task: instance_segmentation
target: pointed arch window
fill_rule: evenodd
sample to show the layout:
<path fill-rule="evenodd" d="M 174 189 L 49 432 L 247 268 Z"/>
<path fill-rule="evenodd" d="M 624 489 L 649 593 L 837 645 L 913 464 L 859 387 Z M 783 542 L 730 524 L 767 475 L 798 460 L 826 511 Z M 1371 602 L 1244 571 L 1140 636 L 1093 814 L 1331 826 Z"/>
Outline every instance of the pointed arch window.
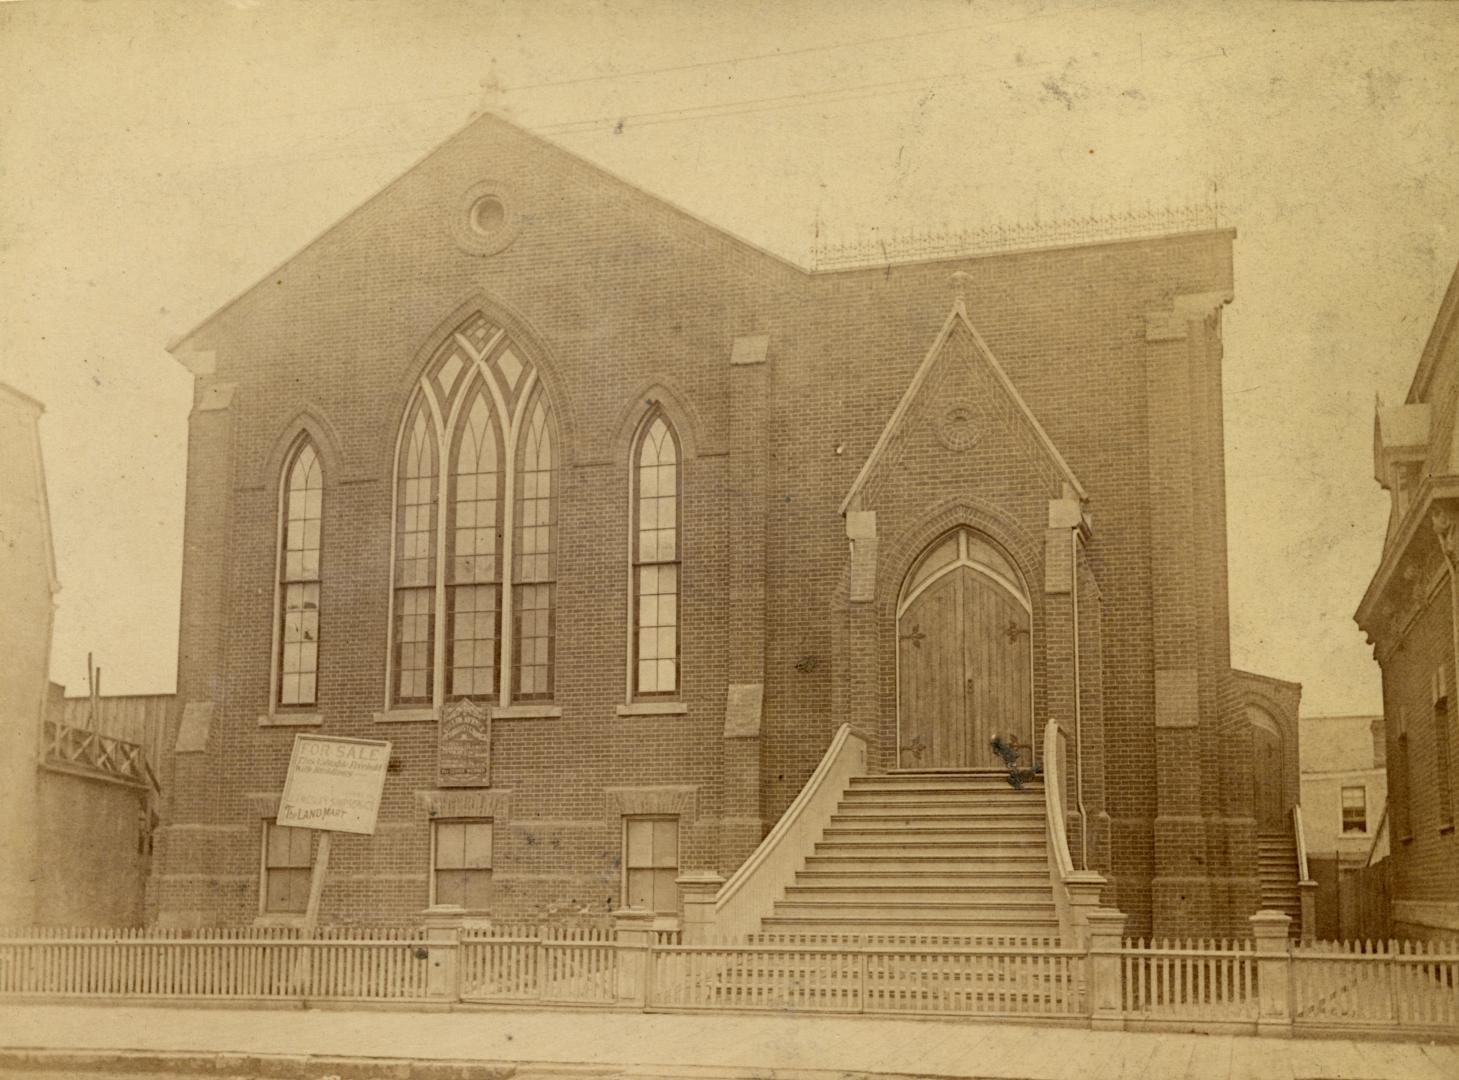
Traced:
<path fill-rule="evenodd" d="M 276 704 L 285 707 L 313 705 L 317 701 L 318 651 L 320 628 L 320 580 L 323 492 L 323 471 L 313 442 L 304 437 L 288 460 L 284 474 L 282 546 L 278 577 L 279 615 Z"/>
<path fill-rule="evenodd" d="M 498 432 L 484 388 L 474 389 L 462 423 L 458 427 L 452 501 L 450 616 L 448 624 L 450 635 L 447 697 L 482 697 L 497 691 L 498 647 L 500 616 L 500 517 L 501 513 Z"/>
<path fill-rule="evenodd" d="M 555 535 L 556 515 L 556 463 L 554 439 L 546 405 L 539 389 L 529 409 L 519 460 L 516 561 L 514 569 L 516 626 L 515 631 L 516 675 L 517 695 L 525 700 L 551 697 L 555 638 L 554 611 L 556 567 Z"/>
<path fill-rule="evenodd" d="M 493 699 L 503 707 L 518 701 L 547 701 L 552 698 L 555 624 L 557 442 L 551 406 L 533 365 L 517 352 L 505 331 L 477 313 L 458 326 L 440 346 L 417 386 L 401 432 L 397 473 L 392 639 L 387 707 L 438 707 L 449 698 Z"/>
<path fill-rule="evenodd" d="M 437 441 L 425 403 L 418 401 L 412 411 L 401 450 L 397 495 L 394 635 L 395 639 L 395 696 L 397 701 L 419 703 L 431 701 L 434 676 L 435 605 Z"/>
<path fill-rule="evenodd" d="M 634 454 L 634 528 L 632 562 L 634 617 L 632 672 L 634 695 L 641 697 L 676 694 L 680 686 L 679 615 L 680 573 L 679 514 L 681 496 L 678 439 L 671 425 L 662 414 L 654 414 L 643 426 Z"/>

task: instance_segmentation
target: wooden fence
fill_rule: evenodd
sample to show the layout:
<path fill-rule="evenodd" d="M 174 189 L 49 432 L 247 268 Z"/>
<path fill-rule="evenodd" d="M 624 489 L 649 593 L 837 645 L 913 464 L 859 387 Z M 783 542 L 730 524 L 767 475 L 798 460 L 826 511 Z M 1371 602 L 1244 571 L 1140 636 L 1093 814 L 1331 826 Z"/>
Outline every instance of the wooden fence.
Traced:
<path fill-rule="evenodd" d="M 1201 1020 L 1205 1022 L 1254 1021 L 1258 1018 L 1257 971 L 1255 942 L 1199 940 L 1149 942 L 1142 940 L 1127 941 L 1122 951 L 1123 1010 L 1127 1018 L 1143 1021 Z"/>
<path fill-rule="evenodd" d="M 1388 942 L 1319 943 L 1295 951 L 1292 966 L 1292 1011 L 1294 1025 L 1344 1029 L 1371 1028 L 1385 1031 L 1444 1032 L 1459 1031 L 1459 942 Z"/>
<path fill-rule="evenodd" d="M 0 932 L 0 1000 L 22 998 L 272 1001 L 355 1001 L 574 1005 L 668 1011 L 730 1010 L 944 1017 L 1000 1017 L 1112 1027 L 1149 1027 L 1274 1033 L 1368 1031 L 1459 1038 L 1459 943 L 1292 944 L 1279 924 L 1254 941 L 1144 941 L 1092 935 L 1086 947 L 964 938 L 924 942 L 916 935 L 763 935 L 735 944 L 682 944 L 676 931 L 657 930 L 645 914 L 616 928 L 526 926 L 320 929 L 305 937 L 289 928 L 169 929 L 30 928 Z"/>
<path fill-rule="evenodd" d="M 159 931 L 91 933 L 75 937 L 44 933 L 27 938 L 0 939 L 0 996 L 53 996 L 71 998 L 114 998 L 407 1001 L 426 998 L 428 952 L 419 931 L 379 931 L 368 935 L 347 930 L 319 932 L 305 939 L 296 933 L 269 931 L 220 932 L 197 937 Z"/>
<path fill-rule="evenodd" d="M 1082 952 L 1052 948 L 1021 950 L 944 947 L 925 949 L 876 946 L 714 945 L 653 948 L 646 993 L 648 1007 L 675 1010 L 723 1009 L 962 1016 L 1071 1017 L 1084 1015 Z"/>
<path fill-rule="evenodd" d="M 618 946 L 611 928 L 497 926 L 484 929 L 466 929 L 460 933 L 459 992 L 462 1001 L 493 1003 L 542 1003 L 613 1004 L 617 999 Z"/>

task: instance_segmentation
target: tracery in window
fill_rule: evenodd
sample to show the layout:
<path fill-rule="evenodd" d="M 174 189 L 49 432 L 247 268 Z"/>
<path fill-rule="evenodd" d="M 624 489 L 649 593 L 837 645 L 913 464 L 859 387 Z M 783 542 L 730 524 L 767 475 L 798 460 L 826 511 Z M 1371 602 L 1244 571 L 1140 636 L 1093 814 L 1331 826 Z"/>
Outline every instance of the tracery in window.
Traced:
<path fill-rule="evenodd" d="M 322 469 L 313 444 L 306 438 L 300 443 L 287 470 L 284 497 L 283 550 L 278 584 L 280 620 L 277 703 L 282 706 L 311 705 L 317 697 L 318 647 L 320 624 L 320 564 L 323 484 Z"/>
<path fill-rule="evenodd" d="M 402 702 L 429 702 L 433 696 L 436 580 L 436 486 L 438 446 L 425 403 L 417 400 L 402 446 L 398 488 L 395 582 L 395 700 Z"/>
<path fill-rule="evenodd" d="M 515 347 L 504 331 L 477 312 L 446 338 L 421 376 L 405 420 L 398 463 L 390 692 L 388 704 L 440 706 L 447 697 L 495 698 L 500 704 L 552 697 L 555 625 L 557 444 L 550 404 L 533 366 Z M 436 484 L 438 466 L 444 482 Z"/>
<path fill-rule="evenodd" d="M 674 432 L 663 415 L 654 415 L 644 428 L 637 447 L 635 470 L 635 531 L 633 557 L 634 623 L 633 689 L 637 695 L 669 695 L 679 689 L 679 617 L 678 610 L 680 563 L 679 536 L 679 452 Z"/>

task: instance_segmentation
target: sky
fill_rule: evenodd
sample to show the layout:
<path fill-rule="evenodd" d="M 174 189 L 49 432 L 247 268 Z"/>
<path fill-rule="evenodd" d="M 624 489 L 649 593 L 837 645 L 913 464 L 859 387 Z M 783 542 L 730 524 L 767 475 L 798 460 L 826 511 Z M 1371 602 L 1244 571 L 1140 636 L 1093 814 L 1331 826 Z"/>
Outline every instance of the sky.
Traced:
<path fill-rule="evenodd" d="M 175 676 L 190 378 L 164 348 L 385 185 L 483 110 L 494 111 L 728 231 L 803 264 L 817 243 L 1208 204 L 1235 228 L 1235 301 L 1223 311 L 1232 663 L 1303 684 L 1306 714 L 1379 711 L 1378 670 L 1352 616 L 1380 552 L 1389 501 L 1371 477 L 1373 399 L 1401 402 L 1459 254 L 1459 3 L 1074 2 L 498 3 L 24 0 L 0 4 L 0 378 L 47 403 L 42 432 L 60 582 L 51 676 L 80 693 L 93 651 L 107 693 L 171 692 Z"/>

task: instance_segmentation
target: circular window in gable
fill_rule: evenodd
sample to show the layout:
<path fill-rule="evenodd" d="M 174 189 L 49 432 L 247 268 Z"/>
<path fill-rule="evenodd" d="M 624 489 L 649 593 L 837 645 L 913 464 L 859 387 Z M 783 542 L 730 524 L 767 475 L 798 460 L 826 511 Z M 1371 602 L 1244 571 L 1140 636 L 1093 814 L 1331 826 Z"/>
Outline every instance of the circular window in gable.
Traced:
<path fill-rule="evenodd" d="M 472 254 L 489 255 L 502 251 L 515 239 L 519 226 L 512 209 L 513 200 L 503 183 L 487 180 L 473 185 L 463 193 L 452 219 L 453 235 L 459 247 Z"/>

